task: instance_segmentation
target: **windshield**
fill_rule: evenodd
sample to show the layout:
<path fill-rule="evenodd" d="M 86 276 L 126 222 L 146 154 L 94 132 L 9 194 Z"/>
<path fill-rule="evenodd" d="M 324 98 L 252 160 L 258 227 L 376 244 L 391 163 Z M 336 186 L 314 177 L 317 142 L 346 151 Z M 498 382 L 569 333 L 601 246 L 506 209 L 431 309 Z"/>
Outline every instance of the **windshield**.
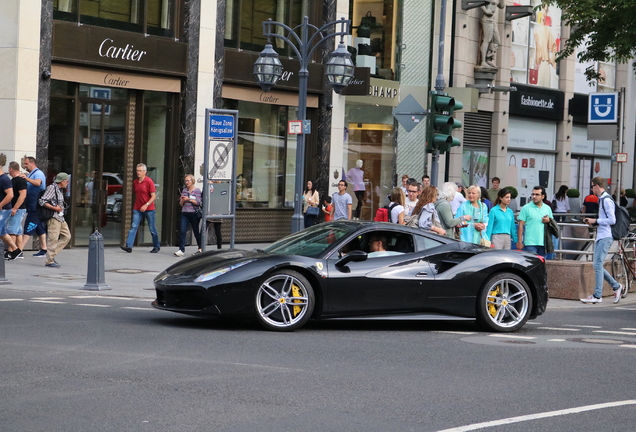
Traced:
<path fill-rule="evenodd" d="M 297 255 L 316 258 L 320 256 L 335 243 L 343 237 L 348 235 L 357 230 L 357 226 L 346 225 L 341 223 L 325 223 L 303 230 L 282 239 L 266 248 L 265 252 L 278 255 Z"/>

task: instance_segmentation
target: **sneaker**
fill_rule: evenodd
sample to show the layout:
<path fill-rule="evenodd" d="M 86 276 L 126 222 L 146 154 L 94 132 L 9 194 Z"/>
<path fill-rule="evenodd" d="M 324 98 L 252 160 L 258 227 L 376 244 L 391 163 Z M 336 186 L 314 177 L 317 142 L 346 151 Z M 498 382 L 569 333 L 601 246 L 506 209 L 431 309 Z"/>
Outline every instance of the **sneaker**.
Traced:
<path fill-rule="evenodd" d="M 5 260 L 9 260 L 10 256 L 9 254 L 11 253 L 7 250 L 5 250 L 4 254 L 4 258 Z"/>
<path fill-rule="evenodd" d="M 160 249 L 159 247 L 153 247 L 153 249 L 149 252 L 152 253 L 157 253 L 161 250 Z"/>
<path fill-rule="evenodd" d="M 602 303 L 602 298 L 597 298 L 592 295 L 590 295 L 590 296 L 586 298 L 580 299 L 582 303 L 591 304 Z"/>
<path fill-rule="evenodd" d="M 194 256 L 198 255 L 202 253 L 202 251 L 198 250 L 200 251 L 197 251 L 193 253 L 192 252 L 192 256 Z"/>
<path fill-rule="evenodd" d="M 19 249 L 15 249 L 14 251 L 10 252 L 9 251 L 9 255 L 8 260 L 11 261 L 19 258 L 23 258 L 23 252 Z"/>
<path fill-rule="evenodd" d="M 61 265 L 54 261 L 54 262 L 47 264 L 44 265 L 47 267 L 53 268 L 57 268 L 61 267 Z"/>
<path fill-rule="evenodd" d="M 40 251 L 32 255 L 35 257 L 42 257 L 46 256 L 47 250 L 43 249 L 40 250 Z"/>
<path fill-rule="evenodd" d="M 178 257 L 180 257 L 184 256 L 184 251 L 180 250 L 179 250 L 175 252 L 174 251 L 174 255 Z"/>
<path fill-rule="evenodd" d="M 624 290 L 624 286 L 621 284 L 619 284 L 619 288 L 613 291 L 613 297 L 614 295 L 613 303 L 618 303 L 621 299 L 622 294 Z"/>
<path fill-rule="evenodd" d="M 120 248 L 124 251 L 128 253 L 131 253 L 132 252 L 132 248 L 128 246 L 120 246 Z"/>
<path fill-rule="evenodd" d="M 625 298 L 628 294 L 628 288 L 625 284 L 625 286 L 623 286 L 622 298 Z"/>

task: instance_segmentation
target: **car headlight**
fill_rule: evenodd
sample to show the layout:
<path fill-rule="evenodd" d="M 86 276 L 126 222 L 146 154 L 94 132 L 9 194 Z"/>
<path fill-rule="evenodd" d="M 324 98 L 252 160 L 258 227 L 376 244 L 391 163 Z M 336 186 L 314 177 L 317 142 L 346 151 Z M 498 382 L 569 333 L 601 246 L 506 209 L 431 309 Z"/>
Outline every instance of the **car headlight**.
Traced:
<path fill-rule="evenodd" d="M 230 271 L 243 266 L 250 263 L 255 260 L 249 260 L 247 261 L 241 262 L 233 265 L 212 271 L 201 275 L 195 279 L 195 282 L 205 282 L 216 278 Z"/>

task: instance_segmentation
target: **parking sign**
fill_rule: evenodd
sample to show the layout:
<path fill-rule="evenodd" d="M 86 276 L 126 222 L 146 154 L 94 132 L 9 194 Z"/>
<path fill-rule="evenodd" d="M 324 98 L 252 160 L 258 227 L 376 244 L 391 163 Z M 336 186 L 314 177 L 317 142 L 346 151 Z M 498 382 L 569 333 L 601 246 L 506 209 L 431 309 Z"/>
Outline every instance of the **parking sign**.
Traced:
<path fill-rule="evenodd" d="M 618 123 L 618 92 L 614 93 L 593 93 L 589 94 L 588 109 L 588 123 Z"/>

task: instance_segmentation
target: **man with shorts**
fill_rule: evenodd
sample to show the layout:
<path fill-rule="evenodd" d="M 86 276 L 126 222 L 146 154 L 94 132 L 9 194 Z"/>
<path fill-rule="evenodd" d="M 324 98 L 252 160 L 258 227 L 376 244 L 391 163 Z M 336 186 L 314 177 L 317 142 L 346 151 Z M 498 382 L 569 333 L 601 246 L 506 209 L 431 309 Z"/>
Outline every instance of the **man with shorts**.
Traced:
<path fill-rule="evenodd" d="M 13 189 L 10 177 L 2 170 L 6 164 L 6 155 L 0 152 L 0 239 L 3 241 L 7 248 L 7 252 L 5 254 L 5 259 L 10 260 L 14 260 L 18 258 L 22 258 L 22 253 L 21 249 L 17 247 L 13 240 L 7 233 L 7 223 L 11 215 L 12 209 L 11 202 L 13 198 Z"/>
<path fill-rule="evenodd" d="M 26 213 L 26 208 L 27 182 L 20 174 L 20 166 L 18 162 L 12 161 L 9 165 L 9 174 L 11 177 L 11 181 L 13 190 L 13 194 L 11 215 L 7 224 L 7 230 L 8 234 L 16 245 L 21 245 L 21 237 L 23 233 L 23 224 Z"/>
<path fill-rule="evenodd" d="M 27 243 L 30 236 L 36 235 L 40 242 L 40 251 L 34 254 L 35 257 L 44 257 L 47 251 L 46 234 L 46 229 L 39 219 L 36 212 L 37 205 L 40 192 L 46 190 L 46 178 L 44 173 L 37 166 L 35 157 L 26 157 L 23 162 L 23 166 L 29 175 L 19 174 L 27 181 L 26 212 L 26 218 L 22 238 L 19 247 L 22 250 Z"/>

